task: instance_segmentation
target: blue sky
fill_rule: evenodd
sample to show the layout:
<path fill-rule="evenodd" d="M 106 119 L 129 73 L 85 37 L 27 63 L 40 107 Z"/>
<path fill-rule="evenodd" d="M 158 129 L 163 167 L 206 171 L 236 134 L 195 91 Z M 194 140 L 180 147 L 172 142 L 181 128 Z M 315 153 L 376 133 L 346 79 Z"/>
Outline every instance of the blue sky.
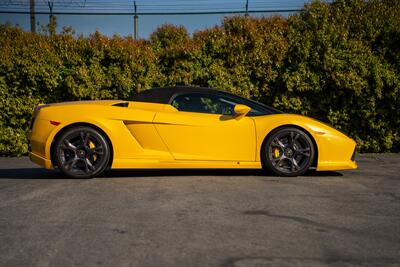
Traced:
<path fill-rule="evenodd" d="M 116 34 L 124 36 L 133 34 L 133 16 L 129 15 L 57 15 L 58 31 L 64 26 L 70 26 L 79 34 L 87 35 L 97 30 L 106 35 L 110 36 Z M 243 11 L 245 8 L 245 0 L 156 0 L 151 1 L 147 0 L 136 0 L 138 12 L 145 13 L 174 12 L 197 12 L 220 11 Z M 166 23 L 185 26 L 189 33 L 219 24 L 225 15 L 221 14 L 213 14 L 209 15 L 139 15 L 139 37 L 146 38 L 159 26 Z M 88 13 L 99 12 L 107 13 L 110 12 L 118 13 L 133 12 L 133 0 L 60 0 L 36 0 L 36 11 L 49 12 L 47 1 L 53 1 L 53 12 L 84 12 Z M 275 0 L 270 1 L 258 0 L 249 0 L 249 10 L 277 10 L 275 13 L 260 13 L 252 14 L 257 16 L 264 15 L 278 14 L 286 16 L 290 13 L 286 12 L 279 12 L 278 10 L 289 9 L 300 9 L 304 5 L 304 1 L 298 0 L 285 0 L 281 1 Z M 17 24 L 25 30 L 30 30 L 30 19 L 28 14 L 0 14 L 0 24 L 8 23 Z M 0 10 L 15 11 L 29 11 L 29 0 L 0 0 Z M 36 18 L 37 23 L 44 25 L 48 23 L 49 15 L 37 15 Z"/>

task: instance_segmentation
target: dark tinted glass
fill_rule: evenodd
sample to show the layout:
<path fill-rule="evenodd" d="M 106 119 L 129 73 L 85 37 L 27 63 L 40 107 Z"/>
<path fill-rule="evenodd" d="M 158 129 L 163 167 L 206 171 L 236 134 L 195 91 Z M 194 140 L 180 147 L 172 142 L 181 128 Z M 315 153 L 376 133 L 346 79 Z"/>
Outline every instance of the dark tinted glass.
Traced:
<path fill-rule="evenodd" d="M 230 115 L 234 115 L 234 107 L 236 103 L 228 101 L 222 98 L 216 96 L 203 94 L 198 94 L 195 93 L 191 94 L 185 94 L 179 95 L 175 97 L 171 104 L 180 111 L 193 112 L 206 113 L 215 114 Z"/>
<path fill-rule="evenodd" d="M 247 104 L 232 98 L 209 94 L 193 93 L 188 94 L 182 94 L 175 97 L 171 103 L 171 105 L 178 109 L 180 111 L 193 112 L 214 114 L 229 115 L 235 115 L 234 108 L 235 104 Z M 256 116 L 268 114 L 263 110 L 259 110 L 251 106 L 252 110 L 247 114 L 250 116 Z"/>

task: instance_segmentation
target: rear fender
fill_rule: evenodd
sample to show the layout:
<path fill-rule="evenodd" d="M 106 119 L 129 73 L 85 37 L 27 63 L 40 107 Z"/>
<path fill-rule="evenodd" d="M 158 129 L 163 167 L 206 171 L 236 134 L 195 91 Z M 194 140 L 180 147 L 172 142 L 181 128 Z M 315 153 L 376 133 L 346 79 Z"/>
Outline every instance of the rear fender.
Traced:
<path fill-rule="evenodd" d="M 45 148 L 45 157 L 49 159 L 51 158 L 51 146 L 52 144 L 55 140 L 55 138 L 59 132 L 68 127 L 75 124 L 85 124 L 92 125 L 102 130 L 107 136 L 111 141 L 111 134 L 112 136 L 111 129 L 110 129 L 103 123 L 99 121 L 88 119 L 84 119 L 78 122 L 76 121 L 65 121 L 56 126 L 55 127 L 50 133 L 47 139 L 46 145 Z M 115 151 L 113 151 L 114 156 L 115 155 Z"/>

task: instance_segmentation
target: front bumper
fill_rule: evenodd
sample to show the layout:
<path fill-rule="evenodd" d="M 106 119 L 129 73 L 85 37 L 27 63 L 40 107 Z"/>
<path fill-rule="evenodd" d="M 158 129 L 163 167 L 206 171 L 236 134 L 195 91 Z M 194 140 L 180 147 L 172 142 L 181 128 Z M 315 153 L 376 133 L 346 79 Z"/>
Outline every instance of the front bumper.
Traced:
<path fill-rule="evenodd" d="M 357 169 L 357 164 L 355 160 L 356 150 L 356 145 L 354 145 L 353 151 L 350 159 L 348 160 L 328 161 L 320 161 L 317 167 L 317 170 L 324 171 L 348 170 L 351 169 Z"/>
<path fill-rule="evenodd" d="M 355 161 L 349 160 L 347 161 L 338 161 L 332 162 L 328 161 L 320 162 L 317 167 L 317 171 L 329 171 L 344 170 L 357 169 L 357 164 Z"/>
<path fill-rule="evenodd" d="M 29 156 L 30 160 L 36 164 L 41 166 L 47 169 L 52 169 L 53 167 L 51 160 L 45 158 L 32 152 L 29 152 Z"/>

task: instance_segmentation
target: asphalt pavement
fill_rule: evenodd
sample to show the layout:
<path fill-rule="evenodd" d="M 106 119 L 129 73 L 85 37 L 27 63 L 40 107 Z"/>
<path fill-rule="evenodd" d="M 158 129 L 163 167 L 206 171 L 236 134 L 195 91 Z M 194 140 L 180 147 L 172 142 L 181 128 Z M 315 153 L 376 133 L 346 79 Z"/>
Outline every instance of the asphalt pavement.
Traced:
<path fill-rule="evenodd" d="M 0 158 L 0 266 L 218 266 L 223 267 L 246 266 L 400 266 L 400 155 L 396 154 L 358 156 L 359 169 L 350 171 L 313 173 L 298 178 L 282 178 L 264 175 L 260 170 L 137 170 L 109 171 L 100 177 L 92 179 L 68 179 L 56 171 L 48 171 L 34 165 L 26 158 Z"/>

